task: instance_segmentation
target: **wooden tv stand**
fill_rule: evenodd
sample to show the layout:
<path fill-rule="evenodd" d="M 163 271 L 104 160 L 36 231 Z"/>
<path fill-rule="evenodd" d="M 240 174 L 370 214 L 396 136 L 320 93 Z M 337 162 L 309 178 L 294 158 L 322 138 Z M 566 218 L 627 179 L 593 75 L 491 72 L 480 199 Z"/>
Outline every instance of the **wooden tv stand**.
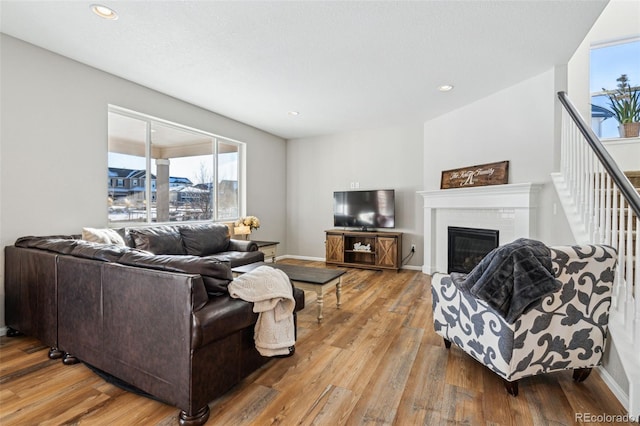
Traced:
<path fill-rule="evenodd" d="M 332 265 L 372 269 L 388 269 L 399 270 L 401 266 L 402 233 L 398 232 L 374 231 L 355 231 L 335 229 L 326 231 L 326 263 Z M 370 251 L 354 250 L 354 244 L 370 245 Z"/>

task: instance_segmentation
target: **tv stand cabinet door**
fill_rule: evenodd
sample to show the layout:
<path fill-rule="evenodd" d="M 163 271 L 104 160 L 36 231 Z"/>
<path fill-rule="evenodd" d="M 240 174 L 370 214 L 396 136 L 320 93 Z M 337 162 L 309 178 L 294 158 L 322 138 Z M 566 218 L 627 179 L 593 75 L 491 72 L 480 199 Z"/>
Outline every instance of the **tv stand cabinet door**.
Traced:
<path fill-rule="evenodd" d="M 399 237 L 393 236 L 394 237 L 378 236 L 376 240 L 376 265 L 380 267 L 392 268 L 396 269 L 400 267 L 398 257 L 399 253 L 398 248 L 400 244 Z"/>
<path fill-rule="evenodd" d="M 342 234 L 326 234 L 326 262 L 331 263 L 344 263 L 344 240 Z"/>

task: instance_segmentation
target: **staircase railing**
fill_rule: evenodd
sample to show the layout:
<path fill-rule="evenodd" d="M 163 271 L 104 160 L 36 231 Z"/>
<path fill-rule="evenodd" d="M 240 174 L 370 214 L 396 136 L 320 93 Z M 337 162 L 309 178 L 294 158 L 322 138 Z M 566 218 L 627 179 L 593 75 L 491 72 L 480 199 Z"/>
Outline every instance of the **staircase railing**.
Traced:
<path fill-rule="evenodd" d="M 629 401 L 631 414 L 640 414 L 640 383 L 633 383 L 640 381 L 640 289 L 640 239 L 636 236 L 640 227 L 640 196 L 629 180 L 620 169 L 600 140 L 586 123 L 564 92 L 559 92 L 558 97 L 563 106 L 561 149 L 561 172 L 556 174 L 563 183 L 564 195 L 571 200 L 570 204 L 574 212 L 573 231 L 578 243 L 594 243 L 611 245 L 617 249 L 618 257 L 611 311 L 610 329 L 615 341 L 618 334 L 617 346 L 625 344 L 625 348 L 616 348 L 619 353 L 628 353 L 621 360 L 630 380 Z"/>

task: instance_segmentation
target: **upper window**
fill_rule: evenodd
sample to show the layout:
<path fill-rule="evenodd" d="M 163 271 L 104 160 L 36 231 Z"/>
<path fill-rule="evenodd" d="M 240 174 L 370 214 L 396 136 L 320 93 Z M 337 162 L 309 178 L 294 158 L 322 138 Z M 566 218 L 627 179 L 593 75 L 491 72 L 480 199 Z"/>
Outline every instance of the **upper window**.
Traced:
<path fill-rule="evenodd" d="M 625 74 L 631 87 L 640 87 L 640 37 L 635 37 L 630 39 L 599 44 L 592 46 L 590 61 L 590 86 L 592 109 L 592 128 L 598 137 L 603 139 L 620 137 L 619 124 L 611 110 L 608 94 L 614 92 L 618 87 L 620 77 Z"/>
<path fill-rule="evenodd" d="M 240 216 L 242 200 L 240 174 L 241 156 L 244 152 L 244 144 L 191 128 L 115 107 L 110 107 L 108 114 L 108 193 L 109 205 L 108 220 L 110 224 L 133 222 L 151 223 L 156 222 L 234 220 Z"/>

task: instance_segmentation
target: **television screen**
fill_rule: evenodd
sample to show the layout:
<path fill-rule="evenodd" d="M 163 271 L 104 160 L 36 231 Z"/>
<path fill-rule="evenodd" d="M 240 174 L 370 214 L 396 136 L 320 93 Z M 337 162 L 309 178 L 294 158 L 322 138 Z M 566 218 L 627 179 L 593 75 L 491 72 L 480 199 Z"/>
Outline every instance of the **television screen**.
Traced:
<path fill-rule="evenodd" d="M 365 191 L 342 191 L 334 192 L 334 226 L 347 227 L 356 227 L 364 229 L 371 228 L 395 228 L 395 190 L 367 190 Z"/>

